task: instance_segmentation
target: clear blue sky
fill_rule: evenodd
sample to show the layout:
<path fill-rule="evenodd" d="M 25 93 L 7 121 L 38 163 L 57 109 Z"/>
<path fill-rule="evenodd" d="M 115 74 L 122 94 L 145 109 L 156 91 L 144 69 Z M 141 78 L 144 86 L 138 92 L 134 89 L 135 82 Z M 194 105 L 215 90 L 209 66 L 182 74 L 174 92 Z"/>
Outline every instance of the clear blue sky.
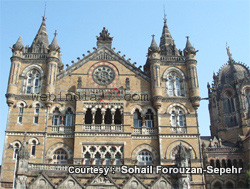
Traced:
<path fill-rule="evenodd" d="M 147 49 L 151 41 L 151 35 L 155 33 L 157 42 L 159 43 L 163 25 L 163 4 L 165 4 L 168 26 L 178 49 L 184 49 L 186 40 L 185 36 L 190 36 L 190 40 L 194 47 L 200 51 L 197 53 L 198 67 L 198 74 L 200 87 L 201 97 L 207 97 L 207 83 L 212 81 L 213 71 L 217 72 L 221 66 L 227 62 L 228 58 L 226 52 L 226 42 L 228 42 L 234 59 L 245 63 L 249 65 L 250 59 L 250 1 L 246 0 L 219 0 L 215 1 L 207 0 L 195 0 L 191 1 L 187 0 L 155 1 L 150 1 L 51 1 L 47 1 L 46 22 L 50 43 L 52 39 L 54 31 L 58 31 L 57 39 L 62 51 L 62 60 L 64 64 L 71 64 L 71 60 L 75 60 L 88 50 L 93 51 L 92 47 L 96 46 L 96 37 L 104 25 L 114 38 L 113 45 L 117 51 L 121 51 L 128 58 L 132 58 L 131 62 L 136 61 L 138 66 L 145 65 Z M 1 1 L 0 17 L 1 15 L 0 34 L 0 58 L 1 63 L 0 76 L 1 78 L 0 87 L 0 163 L 1 163 L 8 109 L 5 96 L 10 68 L 11 47 L 16 41 L 21 34 L 25 46 L 31 44 L 41 23 L 44 10 L 44 1 L 7 1 Z M 202 101 L 199 110 L 199 122 L 201 135 L 210 135 L 209 126 L 210 125 L 207 101 Z"/>

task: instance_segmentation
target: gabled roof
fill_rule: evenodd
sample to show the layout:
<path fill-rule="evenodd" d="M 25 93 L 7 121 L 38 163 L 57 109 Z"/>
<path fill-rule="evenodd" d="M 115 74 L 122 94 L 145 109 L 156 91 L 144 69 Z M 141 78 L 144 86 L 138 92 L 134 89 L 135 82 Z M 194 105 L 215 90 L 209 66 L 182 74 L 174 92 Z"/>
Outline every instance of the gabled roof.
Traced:
<path fill-rule="evenodd" d="M 58 183 L 58 188 L 65 188 L 69 187 L 70 184 L 66 182 L 69 181 L 73 180 L 74 184 L 74 189 L 81 188 L 82 189 L 83 187 L 79 181 L 72 175 L 69 175 L 66 179 L 65 177 L 65 181 L 64 179 L 59 185 Z"/>
<path fill-rule="evenodd" d="M 130 182 L 134 182 L 133 181 L 137 183 L 137 187 L 138 189 L 143 187 L 146 188 L 148 187 L 146 186 L 145 185 L 137 176 L 133 175 L 125 182 L 125 183 L 122 188 L 132 188 L 130 187 L 132 183 Z"/>
<path fill-rule="evenodd" d="M 117 61 L 136 74 L 140 76 L 145 79 L 145 80 L 150 81 L 150 79 L 143 71 L 132 64 L 127 60 L 123 57 L 119 55 L 120 54 L 113 51 L 115 50 L 105 47 L 100 47 L 100 48 L 89 54 L 82 59 L 72 65 L 65 70 L 58 74 L 57 79 L 60 79 L 68 75 L 79 68 L 86 63 L 92 60 L 107 61 Z"/>
<path fill-rule="evenodd" d="M 172 186 L 173 185 L 171 181 L 169 179 L 162 175 L 160 175 L 152 184 L 150 187 L 150 188 L 155 189 L 157 189 L 161 187 L 170 187 L 166 185 L 170 184 L 168 185 Z M 165 185 L 163 186 L 162 185 L 164 184 L 165 181 Z M 163 183 L 161 183 L 162 181 Z M 168 184 L 166 184 L 167 182 Z"/>
<path fill-rule="evenodd" d="M 119 188 L 113 180 L 107 175 L 105 176 L 101 174 L 97 175 L 86 187 L 93 186 L 106 186 Z"/>
<path fill-rule="evenodd" d="M 46 187 L 46 188 L 50 188 L 47 186 L 50 186 L 51 188 L 55 188 L 55 186 L 53 182 L 51 182 L 51 181 L 47 175 L 46 175 L 43 171 L 41 175 L 40 175 L 33 181 L 32 182 L 30 185 L 30 188 L 35 188 L 40 185 L 38 184 L 40 183 L 36 183 L 41 181 L 39 180 L 45 180 L 45 183 L 44 183 Z"/>

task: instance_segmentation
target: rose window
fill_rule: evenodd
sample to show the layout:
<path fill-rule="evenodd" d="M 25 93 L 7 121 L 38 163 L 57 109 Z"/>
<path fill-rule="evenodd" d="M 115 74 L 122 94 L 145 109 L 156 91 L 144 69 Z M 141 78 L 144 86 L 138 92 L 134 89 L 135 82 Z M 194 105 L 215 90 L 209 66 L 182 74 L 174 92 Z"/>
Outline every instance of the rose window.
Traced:
<path fill-rule="evenodd" d="M 112 82 L 115 78 L 115 73 L 113 69 L 111 67 L 107 66 L 98 66 L 93 72 L 92 76 L 94 80 L 97 84 L 103 85 L 107 85 L 111 83 L 112 83 Z"/>

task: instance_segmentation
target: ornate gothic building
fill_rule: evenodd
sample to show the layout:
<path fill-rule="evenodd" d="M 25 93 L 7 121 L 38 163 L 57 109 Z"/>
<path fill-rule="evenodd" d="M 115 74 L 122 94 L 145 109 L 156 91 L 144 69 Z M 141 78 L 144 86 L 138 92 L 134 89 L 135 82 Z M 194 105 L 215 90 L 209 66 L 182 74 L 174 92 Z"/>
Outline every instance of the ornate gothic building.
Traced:
<path fill-rule="evenodd" d="M 209 89 L 209 108 L 211 116 L 211 129 L 213 140 L 207 137 L 200 139 L 197 115 L 197 109 L 200 103 L 200 98 L 195 56 L 197 52 L 187 37 L 186 46 L 183 51 L 177 48 L 169 31 L 165 17 L 162 35 L 158 46 L 153 36 L 152 42 L 148 50 L 147 60 L 143 70 L 127 60 L 112 48 L 113 39 L 104 27 L 97 39 L 97 47 L 91 52 L 69 65 L 65 69 L 60 57 L 60 47 L 57 42 L 56 34 L 50 45 L 46 29 L 45 16 L 42 23 L 30 47 L 23 47 L 21 36 L 12 47 L 11 67 L 6 97 L 9 110 L 6 132 L 0 183 L 2 188 L 12 188 L 13 182 L 16 188 L 162 188 L 205 188 L 206 184 L 210 188 L 216 188 L 219 182 L 224 187 L 225 176 L 218 181 L 218 175 L 190 174 L 181 173 L 177 174 L 138 174 L 123 174 L 119 169 L 122 165 L 135 166 L 159 165 L 173 167 L 202 167 L 214 159 L 214 163 L 222 159 L 236 159 L 238 166 L 247 162 L 243 160 L 244 150 L 240 144 L 247 145 L 247 138 L 248 128 L 245 118 L 248 118 L 248 99 L 250 88 L 247 87 L 249 71 L 246 67 L 231 60 L 221 71 L 219 75 L 214 77 L 214 84 Z M 71 164 L 85 168 L 91 166 L 114 167 L 116 174 L 110 173 L 106 176 L 102 174 L 69 174 L 68 169 Z M 234 187 L 245 184 L 245 175 L 241 175 L 232 183 Z M 231 75 L 235 78 L 235 83 L 230 79 Z M 223 151 L 215 151 L 215 146 Z"/>

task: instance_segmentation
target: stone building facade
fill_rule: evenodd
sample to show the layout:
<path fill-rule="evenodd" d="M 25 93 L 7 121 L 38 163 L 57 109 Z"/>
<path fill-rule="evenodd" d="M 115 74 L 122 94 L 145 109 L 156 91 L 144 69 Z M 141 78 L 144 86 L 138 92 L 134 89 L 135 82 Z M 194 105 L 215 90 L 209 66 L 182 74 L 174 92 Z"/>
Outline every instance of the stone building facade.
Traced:
<path fill-rule="evenodd" d="M 197 117 L 197 111 L 200 101 L 198 78 L 196 67 L 197 63 L 195 56 L 197 52 L 190 42 L 188 37 L 184 50 L 178 50 L 169 31 L 166 18 L 165 19 L 159 47 L 153 37 L 152 42 L 148 50 L 147 60 L 143 69 L 128 61 L 111 47 L 113 39 L 104 27 L 97 39 L 97 46 L 93 52 L 89 52 L 70 66 L 66 63 L 66 70 L 60 58 L 60 47 L 57 42 L 56 34 L 49 45 L 44 16 L 42 23 L 30 47 L 23 47 L 21 36 L 12 47 L 11 67 L 6 97 L 9 110 L 0 180 L 2 188 L 11 188 L 14 182 L 16 188 L 180 188 L 205 188 L 205 174 L 155 174 L 122 174 L 119 169 L 122 165 L 137 166 L 159 165 L 171 167 L 204 167 L 209 159 L 209 151 L 204 151 L 210 147 L 206 145 L 206 138 L 201 141 Z M 115 167 L 115 174 L 109 173 L 106 177 L 101 174 L 69 174 L 68 169 L 70 165 L 85 167 L 93 166 L 108 167 Z M 235 150 L 236 155 L 242 156 L 242 152 Z M 212 135 L 217 136 L 213 129 Z M 223 138 L 223 132 L 218 137 Z M 239 134 L 244 135 L 243 129 Z M 249 140 L 246 136 L 243 140 Z"/>
<path fill-rule="evenodd" d="M 210 165 L 219 168 L 230 168 L 233 166 L 243 168 L 242 174 L 228 174 L 219 177 L 215 174 L 206 174 L 206 183 L 208 187 L 215 188 L 246 188 L 246 170 L 249 170 L 249 126 L 249 108 L 250 74 L 249 69 L 245 64 L 235 61 L 232 57 L 229 47 L 227 47 L 227 52 L 229 59 L 227 63 L 217 72 L 219 73 L 213 75 L 213 83 L 207 85 L 208 89 L 209 109 L 211 125 L 210 124 L 211 137 L 202 137 L 202 147 L 204 162 L 204 166 Z"/>

